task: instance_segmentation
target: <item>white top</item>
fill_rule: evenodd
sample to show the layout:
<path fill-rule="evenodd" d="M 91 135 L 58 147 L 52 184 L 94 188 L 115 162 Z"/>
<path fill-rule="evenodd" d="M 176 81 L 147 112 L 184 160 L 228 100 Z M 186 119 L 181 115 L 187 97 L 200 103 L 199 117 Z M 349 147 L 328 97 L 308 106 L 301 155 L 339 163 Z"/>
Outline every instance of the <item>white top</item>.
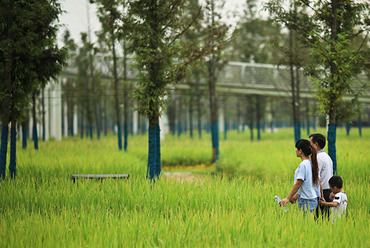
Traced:
<path fill-rule="evenodd" d="M 336 207 L 332 207 L 332 223 L 334 223 L 335 218 L 339 218 L 340 220 L 342 213 L 343 215 L 346 211 L 347 205 L 347 197 L 345 192 L 340 192 L 336 194 L 333 200 L 333 202 L 337 202 L 339 205 Z"/>
<path fill-rule="evenodd" d="M 322 185 L 323 189 L 330 189 L 328 181 L 333 175 L 333 163 L 330 157 L 324 150 L 320 150 L 319 152 L 318 150 L 317 156 L 319 171 L 319 177 L 322 183 Z"/>
<path fill-rule="evenodd" d="M 304 182 L 303 183 L 297 192 L 297 194 L 299 194 L 301 198 L 306 199 L 313 199 L 317 197 L 313 183 L 312 176 L 312 168 L 311 161 L 309 160 L 303 160 L 300 164 L 298 168 L 296 169 L 294 179 L 294 185 L 298 179 L 302 180 Z"/>

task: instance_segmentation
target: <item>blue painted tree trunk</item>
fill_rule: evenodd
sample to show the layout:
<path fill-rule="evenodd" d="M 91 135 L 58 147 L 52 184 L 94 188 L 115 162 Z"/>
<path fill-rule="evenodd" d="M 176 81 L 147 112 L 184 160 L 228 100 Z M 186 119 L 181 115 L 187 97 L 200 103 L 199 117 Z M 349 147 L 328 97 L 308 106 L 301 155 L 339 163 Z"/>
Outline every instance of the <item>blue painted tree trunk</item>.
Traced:
<path fill-rule="evenodd" d="M 254 140 L 254 136 L 253 132 L 254 126 L 252 121 L 250 124 L 250 140 L 253 141 Z"/>
<path fill-rule="evenodd" d="M 16 127 L 16 123 L 14 120 L 11 125 L 11 131 L 10 150 L 10 162 L 9 166 L 10 174 L 11 179 L 15 179 L 16 175 L 16 134 L 17 136 Z"/>
<path fill-rule="evenodd" d="M 246 131 L 245 130 L 245 124 L 242 124 L 242 132 Z"/>
<path fill-rule="evenodd" d="M 175 136 L 176 131 L 175 128 L 176 130 L 175 124 L 172 124 L 172 136 Z"/>
<path fill-rule="evenodd" d="M 0 178 L 4 180 L 5 179 L 6 163 L 7 155 L 8 137 L 9 130 L 8 125 L 2 125 L 1 131 L 1 135 L 0 154 Z"/>
<path fill-rule="evenodd" d="M 124 151 L 127 151 L 128 143 L 128 126 L 126 123 L 124 126 Z"/>
<path fill-rule="evenodd" d="M 212 132 L 211 131 L 211 125 L 207 124 L 205 126 L 207 134 L 208 133 Z"/>
<path fill-rule="evenodd" d="M 182 132 L 182 125 L 179 121 L 178 126 L 178 137 L 181 136 Z"/>
<path fill-rule="evenodd" d="M 147 176 L 145 177 L 150 178 L 151 181 L 155 182 L 155 176 L 159 177 L 159 176 L 161 172 L 161 162 L 160 141 L 160 129 L 159 125 L 153 127 L 149 125 L 149 130 L 148 151 L 148 157 Z"/>
<path fill-rule="evenodd" d="M 261 125 L 258 121 L 257 126 L 257 140 L 259 140 L 260 142 L 261 138 Z"/>
<path fill-rule="evenodd" d="M 42 129 L 42 140 L 45 141 L 46 139 L 46 133 L 45 126 L 43 126 Z M 72 131 L 72 137 L 73 135 L 73 129 Z"/>
<path fill-rule="evenodd" d="M 80 131 L 80 138 L 83 139 L 84 135 L 84 127 L 82 123 L 81 122 Z"/>
<path fill-rule="evenodd" d="M 200 140 L 202 137 L 202 130 L 201 125 L 202 124 L 198 123 L 198 136 Z"/>
<path fill-rule="evenodd" d="M 94 129 L 92 125 L 89 126 L 89 132 L 90 138 L 92 141 L 93 137 L 93 131 Z"/>
<path fill-rule="evenodd" d="M 161 172 L 161 154 L 160 137 L 160 127 L 161 126 L 157 125 L 156 130 L 156 169 L 155 174 L 158 178 L 160 176 Z"/>
<path fill-rule="evenodd" d="M 27 147 L 27 141 L 28 133 L 28 129 L 27 125 L 22 125 L 22 149 L 26 149 Z"/>
<path fill-rule="evenodd" d="M 193 130 L 191 126 L 189 130 L 190 134 L 190 138 L 193 139 Z"/>
<path fill-rule="evenodd" d="M 38 144 L 38 139 L 37 126 L 34 125 L 33 128 L 33 137 L 34 145 L 34 149 L 37 150 L 39 149 Z"/>
<path fill-rule="evenodd" d="M 227 137 L 228 125 L 226 122 L 224 125 L 224 140 L 227 140 Z"/>
<path fill-rule="evenodd" d="M 296 142 L 301 139 L 301 131 L 300 124 L 299 122 L 295 122 L 294 125 L 294 134 L 295 142 Z"/>
<path fill-rule="evenodd" d="M 119 124 L 118 129 L 118 144 L 119 150 L 122 150 L 122 128 Z"/>
<path fill-rule="evenodd" d="M 331 158 L 333 162 L 333 172 L 335 176 L 337 173 L 337 169 L 336 150 L 336 125 L 334 124 L 329 124 L 328 129 L 327 140 L 328 138 L 328 154 Z"/>
<path fill-rule="evenodd" d="M 362 123 L 360 120 L 358 123 L 359 132 L 359 136 L 362 137 Z"/>
<path fill-rule="evenodd" d="M 213 158 L 213 162 L 216 162 L 219 158 L 219 135 L 218 122 L 214 122 L 211 127 L 212 137 L 212 145 L 214 157 Z"/>
<path fill-rule="evenodd" d="M 350 124 L 352 123 L 346 122 L 346 135 L 349 136 L 350 134 L 350 130 L 352 125 Z"/>

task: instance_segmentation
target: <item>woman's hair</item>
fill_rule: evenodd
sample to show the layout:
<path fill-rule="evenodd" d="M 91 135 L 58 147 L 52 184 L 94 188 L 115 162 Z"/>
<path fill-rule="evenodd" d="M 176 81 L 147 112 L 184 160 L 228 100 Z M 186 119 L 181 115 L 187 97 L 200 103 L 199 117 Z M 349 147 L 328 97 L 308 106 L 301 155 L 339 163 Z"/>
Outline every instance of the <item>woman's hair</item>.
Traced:
<path fill-rule="evenodd" d="M 297 141 L 295 146 L 298 150 L 302 150 L 303 154 L 308 157 L 311 155 L 312 171 L 313 182 L 317 187 L 318 183 L 318 166 L 317 155 L 316 151 L 311 145 L 309 140 L 301 139 Z"/>

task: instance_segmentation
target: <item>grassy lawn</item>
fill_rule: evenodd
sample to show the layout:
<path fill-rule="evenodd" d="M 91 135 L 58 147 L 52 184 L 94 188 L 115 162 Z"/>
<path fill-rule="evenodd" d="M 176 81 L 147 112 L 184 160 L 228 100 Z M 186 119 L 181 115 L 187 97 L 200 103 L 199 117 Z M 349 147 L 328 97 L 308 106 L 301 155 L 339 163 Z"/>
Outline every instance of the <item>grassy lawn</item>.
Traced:
<path fill-rule="evenodd" d="M 353 129 L 350 136 L 346 136 L 344 129 L 337 129 L 337 144 L 338 174 L 343 178 L 345 190 L 348 196 L 347 218 L 333 224 L 329 221 L 316 221 L 310 216 L 303 217 L 298 211 L 296 205 L 288 205 L 289 210 L 286 214 L 274 201 L 275 194 L 285 198 L 293 186 L 294 171 L 300 162 L 295 156 L 293 129 L 281 129 L 276 133 L 262 133 L 262 140 L 250 142 L 249 131 L 241 134 L 230 130 L 227 140 L 220 139 L 220 160 L 215 166 L 210 163 L 212 153 L 210 135 L 205 133 L 200 141 L 195 133 L 192 140 L 185 134 L 179 138 L 167 135 L 162 144 L 162 154 L 163 172 L 191 172 L 196 180 L 179 180 L 163 177 L 153 185 L 146 178 L 147 136 L 130 136 L 128 152 L 118 151 L 116 138 L 112 135 L 99 140 L 82 140 L 78 137 L 68 138 L 61 142 L 51 141 L 39 143 L 40 151 L 33 151 L 32 143 L 25 151 L 18 145 L 17 160 L 17 178 L 14 182 L 7 179 L 0 183 L 0 247 L 230 247 L 273 247 L 277 246 L 320 247 L 370 247 L 369 231 L 370 223 L 370 128 L 363 129 L 363 136 L 359 137 L 357 130 Z M 130 180 L 78 180 L 73 184 L 71 174 L 115 173 L 130 174 Z M 303 138 L 307 135 L 302 131 Z M 322 129 L 316 132 L 326 132 Z"/>

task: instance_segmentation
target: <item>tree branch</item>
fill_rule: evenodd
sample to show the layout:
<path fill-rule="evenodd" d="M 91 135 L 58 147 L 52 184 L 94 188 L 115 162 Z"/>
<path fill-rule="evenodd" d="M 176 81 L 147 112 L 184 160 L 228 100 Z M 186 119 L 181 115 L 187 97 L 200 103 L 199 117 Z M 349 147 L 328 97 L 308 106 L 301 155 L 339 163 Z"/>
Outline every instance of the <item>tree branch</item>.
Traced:
<path fill-rule="evenodd" d="M 188 26 L 175 36 L 175 38 L 167 45 L 170 46 L 181 36 L 191 27 L 199 16 L 201 12 L 202 7 L 200 7 L 196 16 L 195 16 L 191 22 L 191 23 L 188 24 Z"/>

